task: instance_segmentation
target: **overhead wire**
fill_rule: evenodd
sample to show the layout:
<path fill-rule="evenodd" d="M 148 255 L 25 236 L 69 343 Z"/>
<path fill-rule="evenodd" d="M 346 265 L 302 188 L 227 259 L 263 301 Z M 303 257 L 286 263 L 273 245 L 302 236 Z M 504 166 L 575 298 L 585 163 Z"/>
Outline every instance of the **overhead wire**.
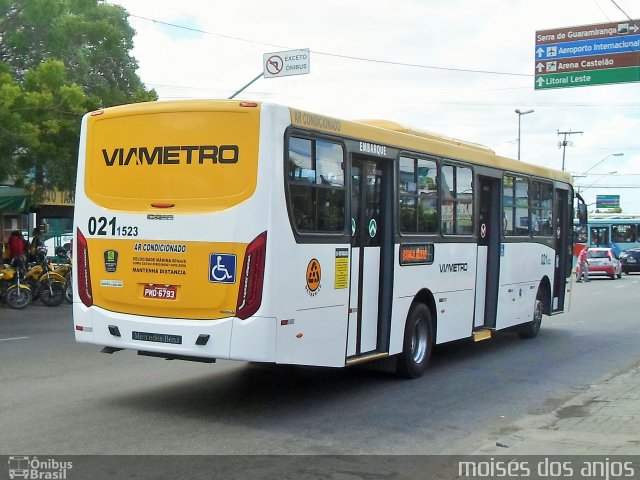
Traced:
<path fill-rule="evenodd" d="M 611 0 L 611 1 L 615 7 L 619 9 L 627 18 L 630 22 L 632 19 L 618 4 L 615 0 Z"/>
<path fill-rule="evenodd" d="M 468 73 L 498 75 L 524 77 L 535 77 L 531 74 L 510 72 L 504 72 L 489 70 L 468 69 L 411 63 L 379 59 L 333 53 L 316 50 L 310 50 L 310 52 L 318 55 L 379 64 L 428 69 L 457 72 Z M 291 48 L 291 47 L 259 41 L 244 38 L 195 28 L 133 14 L 129 14 L 130 17 L 136 18 L 150 22 L 194 32 L 209 35 L 220 37 L 252 44 L 263 45 L 279 48 Z"/>

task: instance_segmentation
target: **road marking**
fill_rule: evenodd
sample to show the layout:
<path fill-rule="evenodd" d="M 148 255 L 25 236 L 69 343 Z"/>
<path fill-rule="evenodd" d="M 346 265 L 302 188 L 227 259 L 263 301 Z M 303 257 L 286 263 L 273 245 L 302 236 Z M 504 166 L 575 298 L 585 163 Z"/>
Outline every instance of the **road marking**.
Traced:
<path fill-rule="evenodd" d="M 30 337 L 26 336 L 22 336 L 24 337 L 20 337 L 4 338 L 0 338 L 0 342 L 3 341 L 9 341 L 14 340 L 27 339 Z"/>

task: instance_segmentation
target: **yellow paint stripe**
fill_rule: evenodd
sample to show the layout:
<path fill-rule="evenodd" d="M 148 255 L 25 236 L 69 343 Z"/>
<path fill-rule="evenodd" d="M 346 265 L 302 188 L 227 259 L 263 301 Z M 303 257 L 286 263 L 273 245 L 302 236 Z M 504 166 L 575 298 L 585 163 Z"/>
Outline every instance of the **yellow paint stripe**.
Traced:
<path fill-rule="evenodd" d="M 366 356 L 350 359 L 346 361 L 347 366 L 348 365 L 352 365 L 381 358 L 387 357 L 390 355 L 387 353 L 376 353 L 378 354 L 374 354 Z"/>

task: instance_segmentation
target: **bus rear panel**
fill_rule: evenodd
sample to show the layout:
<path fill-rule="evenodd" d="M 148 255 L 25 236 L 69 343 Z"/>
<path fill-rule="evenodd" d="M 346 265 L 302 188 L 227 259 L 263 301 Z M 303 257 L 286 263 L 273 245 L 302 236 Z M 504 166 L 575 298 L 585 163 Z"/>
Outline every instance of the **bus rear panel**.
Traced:
<path fill-rule="evenodd" d="M 236 358 L 270 361 L 274 359 L 274 319 L 256 315 L 261 306 L 267 240 L 268 194 L 258 188 L 258 143 L 260 131 L 260 107 L 254 104 L 243 106 L 237 102 L 211 101 L 142 104 L 105 109 L 86 115 L 82 126 L 74 223 L 75 236 L 74 309 L 75 336 L 78 341 L 105 345 L 109 351 L 127 348 L 171 358 L 191 357 L 195 359 Z M 234 329 L 234 322 L 242 322 L 241 327 Z"/>

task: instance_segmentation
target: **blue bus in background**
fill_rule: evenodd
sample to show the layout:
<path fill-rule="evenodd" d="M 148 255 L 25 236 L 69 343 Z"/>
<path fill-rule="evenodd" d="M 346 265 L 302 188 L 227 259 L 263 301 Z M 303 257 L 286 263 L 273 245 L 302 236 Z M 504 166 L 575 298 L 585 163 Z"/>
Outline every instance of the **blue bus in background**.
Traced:
<path fill-rule="evenodd" d="M 588 247 L 611 247 L 618 255 L 624 250 L 635 247 L 640 247 L 640 214 L 628 214 L 618 213 L 614 214 L 590 213 L 586 225 L 580 225 L 576 219 L 574 223 L 574 244 L 586 245 Z"/>

